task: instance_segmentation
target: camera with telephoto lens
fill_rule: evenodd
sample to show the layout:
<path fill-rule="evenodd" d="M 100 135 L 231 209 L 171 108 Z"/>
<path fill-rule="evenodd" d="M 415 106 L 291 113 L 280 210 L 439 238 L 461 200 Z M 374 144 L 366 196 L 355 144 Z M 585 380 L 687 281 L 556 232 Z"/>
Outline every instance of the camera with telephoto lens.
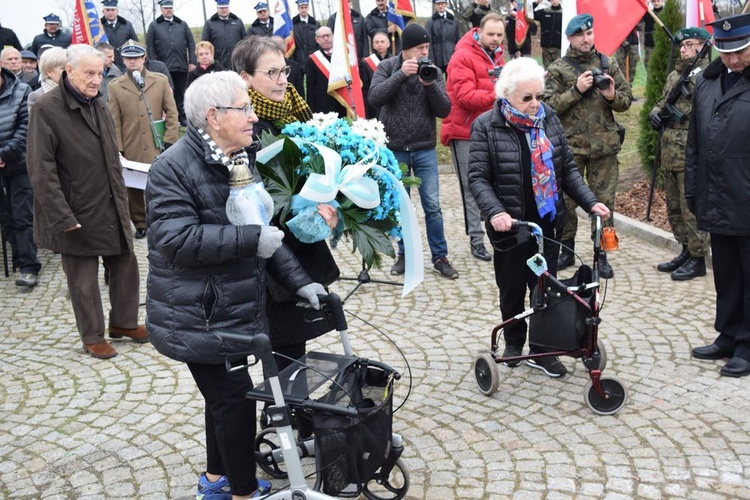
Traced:
<path fill-rule="evenodd" d="M 596 68 L 591 68 L 590 70 L 593 77 L 593 85 L 597 88 L 601 90 L 606 90 L 610 85 L 610 80 L 600 69 Z"/>
<path fill-rule="evenodd" d="M 439 70 L 428 58 L 424 57 L 418 60 L 418 69 L 417 73 L 420 79 L 428 83 L 435 81 L 438 78 Z"/>

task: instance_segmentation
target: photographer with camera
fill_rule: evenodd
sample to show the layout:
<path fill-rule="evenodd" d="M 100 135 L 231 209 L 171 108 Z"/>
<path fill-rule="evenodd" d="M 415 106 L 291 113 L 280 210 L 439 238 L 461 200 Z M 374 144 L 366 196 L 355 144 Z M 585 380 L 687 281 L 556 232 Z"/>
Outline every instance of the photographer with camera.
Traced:
<path fill-rule="evenodd" d="M 447 80 L 447 91 L 452 104 L 450 114 L 443 120 L 440 136 L 441 143 L 446 146 L 450 146 L 455 169 L 458 175 L 463 204 L 465 224 L 465 232 L 469 236 L 472 255 L 479 260 L 490 261 L 491 257 L 484 244 L 484 233 L 480 211 L 475 200 L 468 187 L 469 148 L 472 124 L 477 117 L 492 108 L 496 99 L 495 84 L 505 63 L 502 45 L 505 33 L 505 24 L 501 14 L 491 13 L 486 15 L 478 28 L 472 29 L 462 37 L 450 62 Z"/>
<path fill-rule="evenodd" d="M 436 147 L 436 117 L 444 118 L 449 114 L 451 106 L 441 71 L 427 59 L 430 43 L 429 35 L 421 25 L 411 23 L 402 32 L 402 52 L 397 56 L 381 61 L 373 76 L 367 99 L 372 106 L 381 108 L 379 117 L 389 138 L 389 147 L 398 161 L 407 165 L 410 172 L 421 179 L 419 190 L 420 198 L 425 217 L 427 237 L 435 272 L 449 279 L 457 278 L 458 274 L 447 259 L 448 251 L 439 199 L 439 180 Z M 398 257 L 391 269 L 391 275 L 402 275 L 405 271 L 404 248 L 400 240 Z"/>
<path fill-rule="evenodd" d="M 594 18 L 588 14 L 581 14 L 571 19 L 566 28 L 565 33 L 570 45 L 564 57 L 549 64 L 543 100 L 558 113 L 565 130 L 569 145 L 573 152 L 576 165 L 598 200 L 602 201 L 614 214 L 615 195 L 619 173 L 617 156 L 624 138 L 624 131 L 615 120 L 613 112 L 623 112 L 629 109 L 633 99 L 632 92 L 617 62 L 598 52 L 594 45 Z M 556 231 L 562 230 L 562 249 L 557 269 L 563 269 L 575 264 L 574 247 L 577 228 L 576 203 L 565 196 L 568 216 L 563 228 L 557 226 Z M 602 278 L 612 278 L 614 273 L 605 253 L 600 253 L 599 271 Z M 613 227 L 613 218 L 606 224 Z"/>
<path fill-rule="evenodd" d="M 661 131 L 660 163 L 664 169 L 664 188 L 666 199 L 668 219 L 675 239 L 682 245 L 682 252 L 672 260 L 657 265 L 658 271 L 671 273 L 671 279 L 678 281 L 686 281 L 706 274 L 705 257 L 709 252 L 710 238 L 707 232 L 697 230 L 696 217 L 687 206 L 684 192 L 685 182 L 684 173 L 689 120 L 693 105 L 692 98 L 697 78 L 710 62 L 707 57 L 701 57 L 711 49 L 703 50 L 711 36 L 708 31 L 702 28 L 682 28 L 675 36 L 675 43 L 679 44 L 680 59 L 676 61 L 674 70 L 667 76 L 662 97 L 650 112 L 649 121 L 652 128 Z"/>

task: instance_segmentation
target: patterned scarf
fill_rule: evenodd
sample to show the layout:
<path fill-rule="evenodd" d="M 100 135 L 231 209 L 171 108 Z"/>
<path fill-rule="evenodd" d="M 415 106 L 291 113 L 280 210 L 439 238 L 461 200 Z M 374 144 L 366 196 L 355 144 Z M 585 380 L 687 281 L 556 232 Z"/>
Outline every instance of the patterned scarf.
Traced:
<path fill-rule="evenodd" d="M 210 156 L 214 160 L 224 165 L 231 172 L 236 164 L 243 164 L 249 167 L 249 158 L 245 148 L 242 148 L 230 156 L 229 158 L 207 133 L 202 128 L 198 128 L 197 131 L 204 140 L 211 152 Z"/>
<path fill-rule="evenodd" d="M 553 161 L 552 146 L 546 135 L 543 127 L 546 114 L 543 106 L 540 105 L 535 117 L 521 112 L 513 107 L 504 97 L 501 102 L 501 112 L 510 125 L 530 135 L 531 148 L 531 176 L 533 192 L 540 217 L 550 214 L 550 219 L 554 220 L 556 213 L 555 205 L 558 200 L 558 196 Z"/>
<path fill-rule="evenodd" d="M 307 104 L 297 92 L 293 85 L 288 82 L 283 101 L 279 102 L 273 101 L 268 99 L 253 89 L 248 89 L 248 93 L 255 111 L 258 117 L 276 124 L 281 124 L 280 129 L 284 125 L 298 121 L 304 122 L 312 119 L 312 112 Z"/>

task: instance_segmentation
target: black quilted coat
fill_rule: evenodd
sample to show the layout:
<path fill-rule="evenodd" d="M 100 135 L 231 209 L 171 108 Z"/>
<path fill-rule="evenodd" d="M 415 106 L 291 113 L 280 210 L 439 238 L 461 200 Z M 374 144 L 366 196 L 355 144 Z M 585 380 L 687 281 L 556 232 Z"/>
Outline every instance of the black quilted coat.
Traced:
<path fill-rule="evenodd" d="M 484 218 L 489 220 L 496 214 L 507 212 L 513 219 L 524 220 L 530 219 L 524 212 L 523 185 L 524 169 L 529 169 L 530 165 L 521 165 L 521 147 L 518 136 L 515 131 L 507 122 L 500 112 L 499 100 L 491 110 L 484 113 L 477 118 L 472 127 L 469 168 L 468 173 L 470 190 L 475 198 Z M 553 147 L 553 160 L 558 193 L 564 192 L 588 212 L 597 202 L 595 196 L 584 182 L 575 164 L 571 150 L 568 146 L 564 130 L 556 113 L 545 104 L 545 132 Z M 564 220 L 565 208 L 563 197 L 559 196 L 556 208 L 558 216 L 556 220 Z"/>

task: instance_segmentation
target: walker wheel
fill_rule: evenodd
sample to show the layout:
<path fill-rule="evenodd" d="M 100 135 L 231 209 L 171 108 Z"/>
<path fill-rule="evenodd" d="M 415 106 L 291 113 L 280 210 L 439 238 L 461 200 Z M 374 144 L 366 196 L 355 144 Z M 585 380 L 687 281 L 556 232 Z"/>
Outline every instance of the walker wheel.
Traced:
<path fill-rule="evenodd" d="M 385 478 L 381 477 L 383 473 L 382 468 L 376 472 L 373 478 L 365 484 L 362 493 L 366 498 L 373 500 L 400 500 L 405 497 L 410 485 L 410 478 L 408 470 L 402 460 L 398 459 L 395 463 L 394 467 L 390 470 Z"/>
<path fill-rule="evenodd" d="M 255 445 L 255 455 L 257 465 L 265 472 L 272 477 L 278 479 L 282 479 L 287 478 L 287 472 L 281 468 L 274 458 L 272 451 L 279 449 L 279 440 L 275 428 L 267 428 L 256 436 Z"/>
<path fill-rule="evenodd" d="M 499 384 L 499 376 L 495 360 L 489 351 L 479 354 L 475 361 L 474 370 L 476 379 L 481 392 L 486 396 L 490 396 L 498 390 Z"/>
<path fill-rule="evenodd" d="M 628 398 L 628 393 L 626 388 L 622 382 L 616 378 L 610 377 L 604 378 L 603 376 L 599 381 L 602 388 L 605 393 L 605 398 L 599 395 L 593 386 L 592 380 L 588 382 L 584 389 L 584 399 L 591 410 L 600 415 L 612 415 L 618 412 L 625 404 Z"/>
<path fill-rule="evenodd" d="M 588 372 L 598 369 L 598 370 L 603 371 L 607 364 L 607 352 L 600 337 L 597 341 L 598 359 L 595 355 L 590 358 L 582 357 L 581 360 L 585 367 Z"/>

